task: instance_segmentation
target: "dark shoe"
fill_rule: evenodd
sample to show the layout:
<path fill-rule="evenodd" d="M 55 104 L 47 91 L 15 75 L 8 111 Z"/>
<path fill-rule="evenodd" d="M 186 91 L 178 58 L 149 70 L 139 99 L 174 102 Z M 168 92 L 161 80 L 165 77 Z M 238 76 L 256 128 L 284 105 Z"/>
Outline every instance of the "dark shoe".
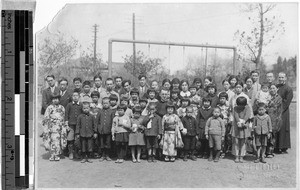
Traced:
<path fill-rule="evenodd" d="M 266 162 L 264 158 L 263 156 L 261 159 L 262 164 L 263 163 L 267 163 Z"/>
<path fill-rule="evenodd" d="M 203 157 L 204 159 L 208 159 L 210 157 L 206 154 L 204 154 Z"/>
<path fill-rule="evenodd" d="M 183 161 L 188 161 L 187 155 L 185 155 L 183 159 Z"/>
<path fill-rule="evenodd" d="M 200 158 L 203 158 L 203 154 L 200 154 L 196 157 Z"/>
<path fill-rule="evenodd" d="M 191 159 L 192 161 L 196 161 L 197 159 L 197 157 L 193 155 L 192 154 Z"/>
<path fill-rule="evenodd" d="M 214 162 L 218 162 L 220 157 L 220 151 L 218 150 L 216 154 L 216 158 L 215 156 Z"/>

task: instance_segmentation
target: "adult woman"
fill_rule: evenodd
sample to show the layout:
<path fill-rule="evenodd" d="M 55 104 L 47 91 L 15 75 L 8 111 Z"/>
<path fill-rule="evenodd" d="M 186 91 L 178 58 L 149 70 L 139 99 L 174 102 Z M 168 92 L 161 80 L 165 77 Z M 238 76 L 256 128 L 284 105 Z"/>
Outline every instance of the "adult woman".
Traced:
<path fill-rule="evenodd" d="M 255 97 L 252 95 L 254 95 L 253 90 L 253 80 L 251 76 L 247 76 L 245 79 L 245 83 L 246 85 L 244 89 L 244 93 L 248 96 L 250 100 L 251 106 L 255 105 L 254 104 Z"/>
<path fill-rule="evenodd" d="M 120 91 L 120 95 L 121 99 L 123 97 L 129 98 L 128 99 L 130 98 L 131 84 L 131 80 L 126 80 L 122 81 L 122 89 Z"/>
<path fill-rule="evenodd" d="M 180 94 L 180 99 L 184 98 L 188 98 L 192 95 L 191 94 L 189 91 L 189 85 L 188 80 L 184 79 L 182 81 L 181 79 L 180 86 L 180 91 L 181 89 Z"/>
<path fill-rule="evenodd" d="M 270 86 L 270 92 L 269 90 L 271 97 L 272 97 L 270 102 L 267 106 L 268 115 L 270 116 L 272 124 L 272 135 L 270 140 L 268 141 L 266 154 L 268 158 L 269 157 L 273 157 L 274 156 L 273 152 L 278 148 L 277 136 L 281 126 L 282 122 L 282 117 L 281 119 L 282 111 L 282 99 L 277 92 L 278 89 L 275 83 L 272 83 Z"/>
<path fill-rule="evenodd" d="M 173 90 L 177 90 L 178 89 L 179 91 L 180 81 L 178 78 L 173 78 L 171 82 L 171 89 Z"/>
<path fill-rule="evenodd" d="M 168 79 L 164 79 L 162 82 L 162 87 L 167 88 L 165 89 L 170 90 L 171 86 L 171 81 Z"/>
<path fill-rule="evenodd" d="M 193 82 L 193 83 L 196 87 L 197 91 L 197 95 L 198 95 L 202 98 L 207 96 L 207 93 L 203 88 L 202 80 L 199 78 L 195 78 Z"/>
<path fill-rule="evenodd" d="M 231 75 L 228 80 L 229 80 L 230 85 L 230 89 L 234 91 L 236 85 L 238 81 L 238 80 L 237 76 L 233 75 Z"/>

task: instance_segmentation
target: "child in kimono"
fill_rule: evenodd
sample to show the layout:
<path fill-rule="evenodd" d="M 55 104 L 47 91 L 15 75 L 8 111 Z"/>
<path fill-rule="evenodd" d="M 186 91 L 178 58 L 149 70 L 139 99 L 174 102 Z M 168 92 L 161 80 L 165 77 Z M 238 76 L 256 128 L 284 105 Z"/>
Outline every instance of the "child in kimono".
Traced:
<path fill-rule="evenodd" d="M 194 156 L 195 150 L 196 142 L 198 138 L 197 122 L 193 115 L 194 109 L 190 106 L 189 105 L 186 109 L 187 113 L 182 119 L 183 126 L 186 130 L 186 135 L 184 132 L 182 139 L 183 137 L 184 149 L 184 156 L 183 161 L 187 161 L 188 156 L 189 154 L 190 159 L 194 161 L 198 160 L 197 159 L 195 155 Z"/>
<path fill-rule="evenodd" d="M 202 102 L 201 98 L 197 93 L 197 89 L 196 85 L 192 84 L 194 85 L 192 85 L 189 87 L 189 91 L 191 92 L 190 100 L 190 104 L 193 109 L 193 113 L 192 115 L 195 119 L 196 117 L 198 112 L 198 108 L 199 108 Z"/>
<path fill-rule="evenodd" d="M 52 104 L 47 107 L 44 116 L 42 123 L 44 130 L 43 135 L 43 139 L 44 145 L 46 150 L 50 152 L 50 156 L 49 160 L 52 161 L 58 161 L 60 160 L 59 153 L 60 155 L 65 147 L 66 147 L 67 143 L 67 128 L 64 121 L 65 114 L 65 110 L 63 106 L 59 104 L 60 95 L 58 94 L 53 94 L 51 98 Z"/>
<path fill-rule="evenodd" d="M 146 147 L 148 151 L 148 162 L 156 162 L 155 155 L 156 157 L 156 150 L 158 147 L 158 141 L 161 137 L 162 133 L 162 124 L 161 117 L 156 114 L 156 104 L 154 103 L 150 103 L 148 107 L 148 113 L 145 117 L 143 121 L 143 125 L 145 126 L 145 133 L 144 131 L 146 143 Z"/>
<path fill-rule="evenodd" d="M 209 140 L 210 155 L 209 156 L 208 161 L 212 161 L 213 159 L 213 148 L 216 152 L 214 162 L 218 162 L 219 160 L 221 148 L 221 143 L 224 139 L 225 133 L 225 126 L 223 121 L 220 116 L 221 114 L 220 108 L 216 107 L 213 111 L 213 116 L 209 118 L 207 122 L 206 121 L 205 131 L 205 135 L 207 140 Z"/>
<path fill-rule="evenodd" d="M 177 109 L 177 114 L 180 118 L 184 118 L 182 117 L 186 116 L 186 109 L 190 104 L 190 99 L 186 98 L 182 98 L 184 99 L 181 99 L 181 107 Z"/>
<path fill-rule="evenodd" d="M 183 144 L 180 132 L 183 128 L 182 122 L 181 121 L 179 117 L 174 113 L 175 111 L 175 107 L 172 102 L 169 101 L 166 106 L 167 112 L 167 114 L 163 116 L 162 121 L 162 131 L 163 137 L 160 143 L 161 143 L 163 151 L 163 155 L 165 155 L 165 161 L 167 162 L 172 161 L 170 162 L 175 162 L 175 158 L 177 154 L 177 148 L 183 148 Z"/>
<path fill-rule="evenodd" d="M 243 157 L 245 156 L 246 152 L 246 141 L 248 137 L 250 137 L 249 123 L 252 116 L 252 110 L 248 104 L 247 102 L 247 98 L 241 96 L 236 99 L 236 105 L 233 110 L 233 124 L 231 130 L 231 135 L 233 139 L 233 145 L 232 145 L 234 149 L 233 151 L 235 155 L 235 162 L 238 163 L 238 162 L 242 163 L 244 162 Z"/>
<path fill-rule="evenodd" d="M 131 131 L 129 135 L 129 141 L 128 146 L 132 147 L 131 148 L 132 162 L 135 163 L 139 163 L 141 162 L 140 158 L 141 154 L 141 150 L 142 146 L 145 146 L 144 133 L 143 134 L 145 127 L 142 125 L 143 119 L 141 116 L 141 108 L 138 106 L 137 106 L 133 108 L 133 117 L 131 120 Z M 136 151 L 134 150 L 137 150 L 137 158 L 135 155 Z"/>
<path fill-rule="evenodd" d="M 78 117 L 77 122 L 76 130 L 75 135 L 76 133 L 76 138 L 80 138 L 82 155 L 82 159 L 81 163 L 86 163 L 84 162 L 92 163 L 92 161 L 88 159 L 88 157 L 92 157 L 93 147 L 93 137 L 96 138 L 96 127 L 95 118 L 94 116 L 90 114 L 90 107 L 89 103 L 84 102 L 83 105 L 83 113 Z"/>
<path fill-rule="evenodd" d="M 267 114 L 266 113 L 266 105 L 263 103 L 259 103 L 258 106 L 258 113 L 254 118 L 254 123 L 253 121 L 254 126 L 253 129 L 254 127 L 255 142 L 257 150 L 256 160 L 253 162 L 258 163 L 260 160 L 262 163 L 266 163 L 266 162 L 264 158 L 266 150 L 267 142 L 268 138 L 270 138 L 272 133 L 272 124 L 270 116 Z"/>
<path fill-rule="evenodd" d="M 230 150 L 232 142 L 231 138 L 230 137 L 231 124 L 229 121 L 230 113 L 228 101 L 228 94 L 225 92 L 221 92 L 219 95 L 219 102 L 217 105 L 221 112 L 221 118 L 222 118 L 225 125 L 225 134 L 224 141 L 222 141 L 222 144 L 221 157 L 224 157 L 227 151 Z"/>
<path fill-rule="evenodd" d="M 199 137 L 198 137 L 201 144 L 199 151 L 198 158 L 203 158 L 207 159 L 208 157 L 208 151 L 209 147 L 208 145 L 208 141 L 205 136 L 205 126 L 207 121 L 212 115 L 213 109 L 211 106 L 211 99 L 207 98 L 203 98 L 202 105 L 199 109 L 198 111 L 197 118 L 198 128 L 197 126 L 198 131 Z"/>
<path fill-rule="evenodd" d="M 126 105 L 122 104 L 120 104 L 117 109 L 118 115 L 114 117 L 113 121 L 112 130 L 111 128 L 112 136 L 112 140 L 115 141 L 116 148 L 117 152 L 117 159 L 115 163 L 123 163 L 126 155 L 126 152 L 129 139 L 129 133 L 131 129 L 131 122 L 129 116 L 125 114 L 126 109 L 128 109 Z"/>
<path fill-rule="evenodd" d="M 216 107 L 218 102 L 217 89 L 215 84 L 211 83 L 207 85 L 206 89 L 207 93 L 208 93 L 206 97 L 210 99 L 211 99 L 211 107 L 214 108 Z"/>

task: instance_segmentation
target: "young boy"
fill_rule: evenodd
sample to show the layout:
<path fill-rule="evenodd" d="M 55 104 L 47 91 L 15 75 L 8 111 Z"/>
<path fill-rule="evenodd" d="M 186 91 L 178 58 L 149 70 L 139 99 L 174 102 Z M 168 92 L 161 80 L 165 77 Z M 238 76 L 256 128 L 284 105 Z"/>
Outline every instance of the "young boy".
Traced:
<path fill-rule="evenodd" d="M 91 91 L 90 93 L 91 86 L 91 82 L 89 81 L 84 81 L 82 87 L 83 85 L 83 91 L 84 92 L 80 93 L 80 97 L 79 101 L 82 102 L 82 100 L 84 97 L 88 97 L 91 98 Z"/>
<path fill-rule="evenodd" d="M 186 117 L 186 109 L 190 104 L 190 99 L 186 98 L 182 98 L 184 99 L 181 99 L 181 107 L 177 109 L 177 115 L 182 119 L 185 115 Z"/>
<path fill-rule="evenodd" d="M 262 163 L 266 163 L 264 157 L 266 150 L 267 143 L 267 139 L 270 138 L 272 131 L 272 125 L 270 117 L 266 112 L 265 104 L 263 103 L 259 103 L 258 106 L 258 113 L 254 118 L 254 123 L 253 121 L 254 128 L 255 142 L 257 149 L 257 151 L 256 160 L 253 162 L 258 163 L 260 160 Z"/>
<path fill-rule="evenodd" d="M 156 150 L 158 147 L 158 141 L 160 138 L 162 134 L 162 124 L 161 117 L 156 114 L 156 104 L 154 103 L 150 103 L 148 107 L 148 114 L 144 119 L 143 124 L 146 128 L 144 133 L 145 135 L 146 143 L 146 147 L 148 151 L 148 162 L 156 162 L 155 156 L 156 154 Z"/>
<path fill-rule="evenodd" d="M 90 157 L 92 156 L 93 148 L 93 135 L 95 139 L 97 137 L 96 130 L 95 118 L 90 113 L 90 107 L 89 103 L 84 102 L 83 105 L 83 113 L 79 115 L 78 120 L 77 118 L 76 133 L 76 138 L 80 138 L 82 151 L 83 158 L 81 162 L 82 163 L 89 162 L 87 163 L 92 163 L 92 161 L 88 160 L 88 156 Z"/>
<path fill-rule="evenodd" d="M 205 160 L 208 156 L 207 155 L 209 147 L 208 145 L 208 141 L 205 136 L 205 126 L 207 121 L 212 115 L 213 109 L 211 106 L 211 99 L 207 98 L 203 98 L 202 105 L 199 109 L 198 112 L 197 117 L 196 119 L 198 124 L 198 128 L 199 140 L 201 144 L 199 151 L 199 155 L 198 156 L 199 158 L 203 158 L 204 156 Z"/>
<path fill-rule="evenodd" d="M 90 103 L 90 109 L 91 107 L 90 111 L 91 115 L 92 115 L 96 118 L 97 115 L 99 111 L 102 107 L 103 106 L 99 103 L 98 102 L 99 96 L 100 98 L 100 93 L 97 91 L 93 91 L 91 94 L 92 103 Z"/>
<path fill-rule="evenodd" d="M 73 155 L 77 159 L 79 158 L 78 153 L 78 149 L 75 145 L 74 147 L 75 133 L 77 121 L 78 116 L 82 113 L 82 105 L 79 101 L 79 91 L 78 89 L 74 91 L 72 95 L 72 102 L 68 103 L 67 107 L 66 105 L 65 118 L 65 124 L 70 127 L 68 127 L 68 132 L 67 137 L 68 145 L 69 159 L 73 160 Z M 72 154 L 74 153 L 76 154 L 74 155 Z"/>
<path fill-rule="evenodd" d="M 133 88 L 130 92 L 130 95 L 131 97 L 129 101 L 129 106 L 127 106 L 131 109 L 132 109 L 137 105 L 139 104 L 139 90 L 137 88 Z"/>
<path fill-rule="evenodd" d="M 209 143 L 210 153 L 208 161 L 212 161 L 213 159 L 213 149 L 215 149 L 216 153 L 215 157 L 214 162 L 218 162 L 219 160 L 221 148 L 221 143 L 224 139 L 225 133 L 225 126 L 223 121 L 220 116 L 221 114 L 220 108 L 217 107 L 213 109 L 213 116 L 208 119 L 205 126 L 205 135 L 207 140 L 209 140 Z"/>
<path fill-rule="evenodd" d="M 231 146 L 232 139 L 231 139 L 229 134 L 231 129 L 231 125 L 229 122 L 230 112 L 229 107 L 227 103 L 228 99 L 228 94 L 225 92 L 221 92 L 219 95 L 219 102 L 217 105 L 218 109 L 219 107 L 221 112 L 221 117 L 223 120 L 225 127 L 225 138 L 223 142 L 222 140 L 222 144 L 221 157 L 223 158 L 228 150 L 230 150 Z"/>
<path fill-rule="evenodd" d="M 118 96 L 114 94 L 112 94 L 109 96 L 110 108 L 110 109 L 114 111 L 116 114 L 117 108 Z"/>
<path fill-rule="evenodd" d="M 187 161 L 188 155 L 189 153 L 191 160 L 196 161 L 197 158 L 196 158 L 194 154 L 196 142 L 198 138 L 197 123 L 196 119 L 193 116 L 194 109 L 190 106 L 189 105 L 186 109 L 187 113 L 182 119 L 182 123 L 187 132 L 184 136 L 183 134 L 184 152 L 184 156 L 183 161 Z"/>
<path fill-rule="evenodd" d="M 111 144 L 111 140 L 112 138 L 111 133 L 112 121 L 115 115 L 114 111 L 111 109 L 110 108 L 110 101 L 108 97 L 104 97 L 102 100 L 102 103 L 103 109 L 98 112 L 96 119 L 96 123 L 97 127 L 96 132 L 97 132 L 98 140 L 100 145 L 100 149 L 102 153 L 102 156 L 99 161 L 103 161 L 106 159 L 107 161 L 111 161 L 110 154 Z"/>
<path fill-rule="evenodd" d="M 201 103 L 201 98 L 197 93 L 197 89 L 196 84 L 195 86 L 194 84 L 189 87 L 190 94 L 191 92 L 190 100 L 190 104 L 193 109 L 193 113 L 192 115 L 195 119 L 198 111 L 198 107 L 200 107 Z"/>

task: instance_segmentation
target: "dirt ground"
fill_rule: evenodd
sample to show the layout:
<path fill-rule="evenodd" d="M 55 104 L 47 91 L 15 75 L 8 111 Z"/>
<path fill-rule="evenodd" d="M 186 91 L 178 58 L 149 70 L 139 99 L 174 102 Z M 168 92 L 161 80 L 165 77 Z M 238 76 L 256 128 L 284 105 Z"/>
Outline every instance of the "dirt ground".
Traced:
<path fill-rule="evenodd" d="M 222 159 L 219 163 L 209 162 L 205 159 L 200 159 L 193 161 L 184 162 L 180 159 L 173 163 L 158 162 L 156 163 L 149 163 L 145 160 L 138 164 L 127 161 L 122 164 L 115 164 L 113 161 L 109 162 L 105 161 L 103 162 L 93 159 L 93 163 L 85 163 L 83 164 L 78 161 L 73 161 L 66 158 L 58 162 L 52 162 L 48 161 L 49 156 L 42 145 L 42 139 L 38 137 L 36 171 L 37 171 L 36 184 L 35 188 L 41 189 L 44 188 L 143 188 L 205 188 L 212 187 L 216 188 L 229 187 L 261 188 L 288 187 L 296 187 L 296 175 L 297 165 L 296 159 L 298 143 L 296 139 L 297 134 L 296 127 L 296 102 L 290 105 L 291 117 L 291 136 L 292 148 L 288 150 L 288 154 L 283 154 L 277 155 L 273 158 L 266 158 L 267 164 L 255 164 L 251 155 L 246 156 L 246 163 L 234 163 L 233 157 Z"/>

